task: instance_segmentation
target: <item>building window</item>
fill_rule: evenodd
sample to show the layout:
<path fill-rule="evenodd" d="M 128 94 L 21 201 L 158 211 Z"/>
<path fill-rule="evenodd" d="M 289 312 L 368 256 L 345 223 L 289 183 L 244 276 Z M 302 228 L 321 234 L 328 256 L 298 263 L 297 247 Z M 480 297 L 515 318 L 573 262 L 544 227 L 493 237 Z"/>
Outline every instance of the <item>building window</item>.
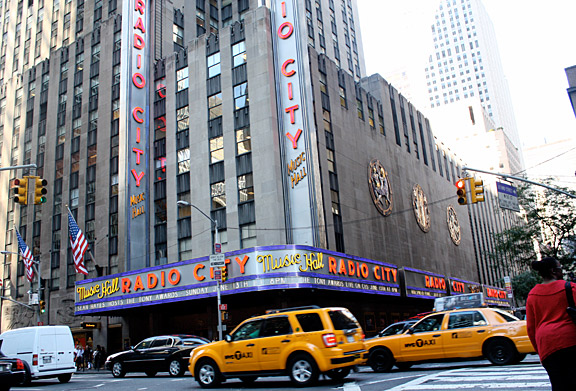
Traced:
<path fill-rule="evenodd" d="M 212 206 L 212 210 L 220 209 L 221 208 L 226 207 L 226 202 L 225 183 L 223 180 L 222 182 L 218 182 L 211 185 L 211 194 Z"/>
<path fill-rule="evenodd" d="M 243 64 L 246 63 L 246 52 L 245 41 L 242 41 L 232 46 L 233 63 L 233 67 L 235 67 Z"/>
<path fill-rule="evenodd" d="M 183 239 L 179 240 L 178 244 L 179 248 L 179 260 L 182 261 L 187 260 L 192 258 L 192 239 L 190 238 L 186 238 L 188 239 Z"/>
<path fill-rule="evenodd" d="M 185 67 L 177 71 L 176 75 L 177 81 L 177 92 L 181 91 L 188 88 L 189 84 L 188 77 L 189 76 L 188 71 L 188 67 Z"/>
<path fill-rule="evenodd" d="M 374 112 L 372 108 L 368 108 L 369 125 L 374 128 L 375 126 L 374 116 Z"/>
<path fill-rule="evenodd" d="M 180 131 L 189 129 L 189 106 L 185 106 L 184 108 L 178 109 L 176 114 L 177 116 L 177 129 L 178 133 Z"/>
<path fill-rule="evenodd" d="M 190 152 L 189 148 L 185 148 L 183 149 L 182 149 L 177 152 L 178 158 L 178 174 L 184 173 L 190 171 Z"/>
<path fill-rule="evenodd" d="M 251 143 L 250 128 L 246 127 L 241 129 L 236 130 L 236 134 L 237 156 L 245 153 L 251 152 Z"/>
<path fill-rule="evenodd" d="M 335 164 L 334 151 L 333 151 L 330 149 L 326 149 L 327 155 L 328 166 L 328 170 L 335 173 Z"/>
<path fill-rule="evenodd" d="M 223 136 L 218 136 L 220 137 L 215 137 L 211 139 L 210 140 L 210 147 L 211 163 L 215 163 L 224 160 L 224 155 Z"/>
<path fill-rule="evenodd" d="M 363 105 L 362 101 L 359 99 L 357 99 L 357 106 L 358 118 L 361 118 L 359 119 L 364 120 L 364 116 Z"/>
<path fill-rule="evenodd" d="M 251 173 L 239 176 L 238 177 L 238 183 L 239 201 L 240 203 L 252 200 L 254 199 L 254 195 L 253 174 Z"/>
<path fill-rule="evenodd" d="M 173 24 L 173 42 L 177 44 L 182 47 L 184 46 L 184 29 L 176 24 Z"/>
<path fill-rule="evenodd" d="M 234 95 L 235 109 L 237 110 L 246 107 L 249 103 L 247 86 L 247 82 L 246 82 L 233 87 L 234 88 Z"/>
<path fill-rule="evenodd" d="M 221 69 L 220 58 L 220 54 L 219 52 L 207 57 L 207 61 L 208 71 L 208 78 L 211 78 L 221 74 Z"/>
<path fill-rule="evenodd" d="M 213 95 L 208 98 L 209 112 L 209 119 L 211 120 L 222 116 L 222 93 L 218 93 L 218 94 Z"/>
<path fill-rule="evenodd" d="M 346 91 L 343 87 L 339 87 L 339 91 L 341 107 L 347 108 L 347 104 Z"/>
<path fill-rule="evenodd" d="M 241 231 L 241 248 L 245 248 L 252 247 L 256 246 L 257 242 L 256 230 L 256 226 L 255 222 L 250 224 L 247 224 L 240 227 Z"/>

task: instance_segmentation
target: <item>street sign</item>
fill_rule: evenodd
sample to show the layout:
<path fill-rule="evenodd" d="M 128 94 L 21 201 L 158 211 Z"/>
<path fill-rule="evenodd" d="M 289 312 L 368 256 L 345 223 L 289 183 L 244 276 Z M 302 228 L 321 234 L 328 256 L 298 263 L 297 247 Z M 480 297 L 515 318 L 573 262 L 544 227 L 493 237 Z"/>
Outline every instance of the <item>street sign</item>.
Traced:
<path fill-rule="evenodd" d="M 217 280 L 221 280 L 221 270 L 222 269 L 218 268 L 214 271 L 214 279 Z"/>
<path fill-rule="evenodd" d="M 221 253 L 221 244 L 219 243 L 215 243 L 214 245 L 215 253 Z"/>
<path fill-rule="evenodd" d="M 227 309 L 227 304 L 221 304 L 220 303 L 219 308 L 221 311 L 226 311 Z"/>
<path fill-rule="evenodd" d="M 221 267 L 225 267 L 225 255 L 223 254 L 213 254 L 209 256 L 210 262 L 210 267 L 214 268 Z"/>
<path fill-rule="evenodd" d="M 497 182 L 497 188 L 499 204 L 501 208 L 510 210 L 518 212 L 520 211 L 518 200 L 518 196 L 517 194 L 516 187 L 501 182 Z"/>

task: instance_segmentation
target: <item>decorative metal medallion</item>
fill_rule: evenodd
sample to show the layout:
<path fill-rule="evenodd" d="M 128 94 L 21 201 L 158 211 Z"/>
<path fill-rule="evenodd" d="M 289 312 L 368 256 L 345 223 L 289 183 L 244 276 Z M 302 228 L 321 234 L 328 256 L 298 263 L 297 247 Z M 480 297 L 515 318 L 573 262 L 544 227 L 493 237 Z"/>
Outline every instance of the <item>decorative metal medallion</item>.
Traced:
<path fill-rule="evenodd" d="M 375 159 L 370 162 L 368 174 L 369 187 L 371 196 L 376 207 L 382 215 L 387 216 L 391 213 L 393 203 L 392 200 L 392 191 L 387 172 L 381 164 L 379 160 Z"/>
<path fill-rule="evenodd" d="M 419 184 L 415 184 L 413 188 L 412 195 L 412 203 L 414 212 L 417 222 L 419 226 L 423 232 L 428 232 L 430 228 L 430 215 L 428 206 L 428 202 L 425 194 L 423 190 Z"/>
<path fill-rule="evenodd" d="M 452 240 L 455 245 L 459 245 L 461 241 L 461 232 L 459 222 L 457 216 L 456 211 L 452 205 L 447 206 L 447 221 L 449 233 Z"/>

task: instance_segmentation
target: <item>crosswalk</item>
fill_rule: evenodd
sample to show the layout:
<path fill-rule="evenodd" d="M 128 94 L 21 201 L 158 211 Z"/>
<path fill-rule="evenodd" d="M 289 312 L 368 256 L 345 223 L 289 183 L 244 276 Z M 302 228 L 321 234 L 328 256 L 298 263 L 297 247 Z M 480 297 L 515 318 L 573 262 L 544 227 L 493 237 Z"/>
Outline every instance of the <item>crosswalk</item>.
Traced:
<path fill-rule="evenodd" d="M 540 391 L 550 391 L 551 389 L 548 376 L 544 368 L 539 364 L 529 364 L 529 365 L 477 367 L 462 368 L 440 372 L 430 375 L 421 377 L 390 389 L 387 391 L 407 391 L 416 390 L 420 391 L 429 390 L 464 390 L 469 389 L 474 390 L 491 389 L 502 391 L 517 391 L 521 390 Z"/>

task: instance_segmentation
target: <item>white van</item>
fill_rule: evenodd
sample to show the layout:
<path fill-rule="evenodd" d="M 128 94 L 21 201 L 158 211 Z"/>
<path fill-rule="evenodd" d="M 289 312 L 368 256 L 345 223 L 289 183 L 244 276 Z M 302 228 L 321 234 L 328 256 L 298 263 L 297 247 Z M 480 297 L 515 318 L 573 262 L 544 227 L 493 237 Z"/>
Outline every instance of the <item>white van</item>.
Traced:
<path fill-rule="evenodd" d="M 76 371 L 74 360 L 74 343 L 71 331 L 68 326 L 34 326 L 6 331 L 0 335 L 0 349 L 6 356 L 20 358 L 28 363 L 26 383 L 34 379 L 50 378 L 57 377 L 60 382 L 64 383 L 68 382 Z"/>

